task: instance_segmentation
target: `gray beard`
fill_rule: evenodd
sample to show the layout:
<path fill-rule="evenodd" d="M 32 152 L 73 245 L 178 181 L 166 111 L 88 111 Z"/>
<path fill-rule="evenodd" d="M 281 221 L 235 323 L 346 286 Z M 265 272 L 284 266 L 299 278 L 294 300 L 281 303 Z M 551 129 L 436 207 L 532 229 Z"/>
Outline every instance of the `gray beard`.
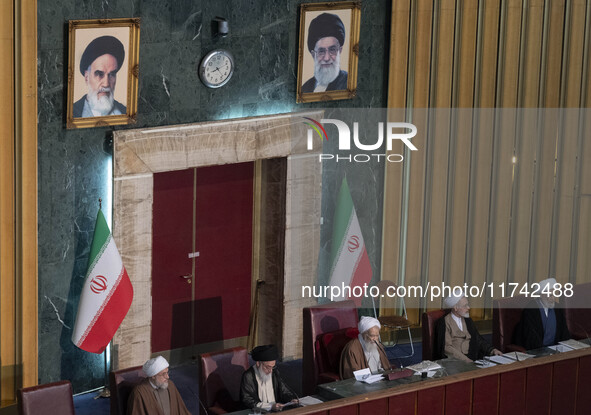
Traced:
<path fill-rule="evenodd" d="M 109 91 L 108 95 L 104 96 L 99 99 L 98 96 L 99 91 L 92 91 L 89 89 L 87 97 L 91 110 L 99 112 L 102 116 L 107 115 L 113 110 L 114 106 L 114 102 L 113 91 Z"/>
<path fill-rule="evenodd" d="M 168 381 L 165 381 L 161 383 L 157 382 L 154 378 L 154 382 L 153 382 L 158 389 L 167 389 L 168 387 Z"/>
<path fill-rule="evenodd" d="M 317 60 L 315 63 L 314 75 L 318 85 L 328 85 L 336 79 L 339 74 L 340 70 L 340 52 L 335 57 L 335 58 L 330 67 L 324 68 Z"/>

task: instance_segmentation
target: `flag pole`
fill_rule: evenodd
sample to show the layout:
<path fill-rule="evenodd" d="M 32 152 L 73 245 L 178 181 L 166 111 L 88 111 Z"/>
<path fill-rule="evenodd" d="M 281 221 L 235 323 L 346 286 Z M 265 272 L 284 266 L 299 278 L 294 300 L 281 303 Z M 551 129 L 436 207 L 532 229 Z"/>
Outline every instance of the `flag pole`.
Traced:
<path fill-rule="evenodd" d="M 104 386 L 94 399 L 101 398 L 110 398 L 110 391 L 108 381 L 109 383 L 108 373 L 107 350 L 110 350 L 112 343 L 111 340 L 103 352 L 104 362 Z M 99 198 L 99 210 L 102 210 L 102 198 Z"/>

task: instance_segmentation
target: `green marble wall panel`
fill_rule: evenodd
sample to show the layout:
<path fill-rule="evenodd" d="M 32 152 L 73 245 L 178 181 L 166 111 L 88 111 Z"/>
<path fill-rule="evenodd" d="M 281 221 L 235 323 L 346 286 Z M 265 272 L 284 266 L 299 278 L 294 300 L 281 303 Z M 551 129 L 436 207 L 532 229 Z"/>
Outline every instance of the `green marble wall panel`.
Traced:
<path fill-rule="evenodd" d="M 103 357 L 80 351 L 69 341 L 85 272 L 99 197 L 105 201 L 103 208 L 110 208 L 110 165 L 112 158 L 109 140 L 110 128 L 65 130 L 65 101 L 67 85 L 68 20 L 84 19 L 141 17 L 138 122 L 135 128 L 290 112 L 306 108 L 380 108 L 386 106 L 390 0 L 366 0 L 362 2 L 358 95 L 355 99 L 327 103 L 295 104 L 297 70 L 298 8 L 300 0 L 249 0 L 38 0 L 38 26 L 39 236 L 39 382 L 44 383 L 62 379 L 71 379 L 76 393 L 103 385 Z M 372 266 L 378 269 L 380 258 L 383 166 L 373 165 L 354 171 L 355 180 L 349 180 L 354 200 L 370 200 L 371 209 L 359 214 L 371 256 Z M 204 54 L 215 48 L 227 48 L 234 56 L 237 68 L 232 80 L 218 91 L 205 88 L 198 79 L 197 67 Z M 336 167 L 323 173 L 323 211 L 328 218 L 345 169 Z M 212 19 L 222 15 L 229 20 L 230 34 L 225 39 L 213 36 Z"/>

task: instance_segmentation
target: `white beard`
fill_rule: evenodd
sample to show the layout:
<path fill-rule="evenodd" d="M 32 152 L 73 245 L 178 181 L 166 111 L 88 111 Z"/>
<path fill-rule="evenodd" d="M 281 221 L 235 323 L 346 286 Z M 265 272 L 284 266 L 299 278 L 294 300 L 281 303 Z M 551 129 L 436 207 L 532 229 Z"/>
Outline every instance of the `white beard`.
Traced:
<path fill-rule="evenodd" d="M 335 57 L 330 67 L 323 67 L 319 61 L 315 60 L 315 64 L 314 75 L 318 85 L 324 86 L 329 84 L 336 79 L 339 74 L 340 70 L 340 51 Z"/>
<path fill-rule="evenodd" d="M 373 373 L 377 372 L 381 367 L 380 354 L 376 342 L 372 341 L 367 341 L 364 339 L 362 339 L 363 343 L 364 353 L 369 366 L 370 371 Z"/>
<path fill-rule="evenodd" d="M 263 367 L 255 366 L 255 370 L 256 370 L 258 376 L 262 383 L 265 383 L 271 379 L 271 373 L 266 374 L 262 368 Z"/>
<path fill-rule="evenodd" d="M 89 89 L 87 97 L 91 110 L 99 113 L 104 116 L 109 114 L 113 110 L 114 106 L 114 99 L 113 94 L 110 88 L 102 88 L 98 91 L 92 91 Z M 98 98 L 98 92 L 108 92 L 108 94 Z"/>
<path fill-rule="evenodd" d="M 373 354 L 378 352 L 378 349 L 376 343 L 372 341 L 365 341 L 364 339 L 365 345 L 365 350 L 369 353 Z"/>

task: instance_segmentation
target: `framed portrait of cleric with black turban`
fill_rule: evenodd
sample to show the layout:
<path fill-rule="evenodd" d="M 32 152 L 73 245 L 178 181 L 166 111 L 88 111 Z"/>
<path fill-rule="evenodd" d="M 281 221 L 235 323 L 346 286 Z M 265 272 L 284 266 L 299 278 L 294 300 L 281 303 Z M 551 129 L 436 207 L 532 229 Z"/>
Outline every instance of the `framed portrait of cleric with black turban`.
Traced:
<path fill-rule="evenodd" d="M 137 114 L 139 62 L 139 18 L 126 19 L 74 20 L 69 22 L 68 94 L 67 105 L 67 128 L 82 128 L 135 123 Z"/>
<path fill-rule="evenodd" d="M 352 98 L 356 95 L 361 5 L 359 1 L 346 1 L 342 2 L 334 2 L 301 4 L 300 9 L 300 23 L 297 92 L 297 102 L 327 101 Z"/>

